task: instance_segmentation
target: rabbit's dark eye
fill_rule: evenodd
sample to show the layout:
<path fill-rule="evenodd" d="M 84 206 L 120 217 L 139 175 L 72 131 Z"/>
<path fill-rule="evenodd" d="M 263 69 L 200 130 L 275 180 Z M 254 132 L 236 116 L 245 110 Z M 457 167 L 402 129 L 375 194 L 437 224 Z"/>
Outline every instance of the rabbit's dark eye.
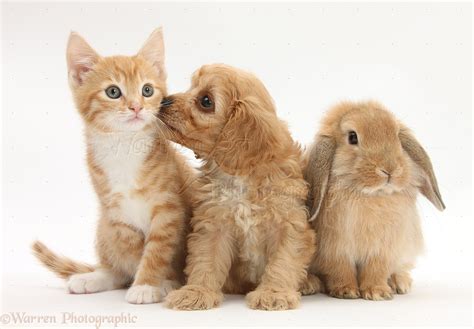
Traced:
<path fill-rule="evenodd" d="M 348 134 L 348 140 L 349 144 L 353 145 L 357 145 L 358 143 L 358 139 L 357 135 L 355 131 L 350 131 Z"/>
<path fill-rule="evenodd" d="M 105 91 L 108 97 L 112 99 L 118 99 L 121 95 L 121 91 L 118 86 L 113 85 L 111 86 L 109 86 Z"/>
<path fill-rule="evenodd" d="M 199 105 L 201 109 L 207 112 L 213 111 L 214 109 L 214 103 L 209 95 L 206 94 L 199 99 Z"/>

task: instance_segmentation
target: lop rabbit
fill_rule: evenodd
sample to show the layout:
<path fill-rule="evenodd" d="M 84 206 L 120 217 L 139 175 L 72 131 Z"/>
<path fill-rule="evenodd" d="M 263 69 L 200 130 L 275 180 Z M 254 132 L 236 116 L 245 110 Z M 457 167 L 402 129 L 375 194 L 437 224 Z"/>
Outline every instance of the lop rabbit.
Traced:
<path fill-rule="evenodd" d="M 346 103 L 340 104 L 329 111 L 323 120 L 315 141 L 308 153 L 308 164 L 305 170 L 305 178 L 310 184 L 308 203 L 312 223 L 318 235 L 318 249 L 311 267 L 312 271 L 320 276 L 329 295 L 340 298 L 361 298 L 373 300 L 391 299 L 394 293 L 404 294 L 408 292 L 412 282 L 410 271 L 423 247 L 423 238 L 416 203 L 418 190 L 440 210 L 445 209 L 429 157 L 407 128 L 380 104 L 374 102 Z"/>

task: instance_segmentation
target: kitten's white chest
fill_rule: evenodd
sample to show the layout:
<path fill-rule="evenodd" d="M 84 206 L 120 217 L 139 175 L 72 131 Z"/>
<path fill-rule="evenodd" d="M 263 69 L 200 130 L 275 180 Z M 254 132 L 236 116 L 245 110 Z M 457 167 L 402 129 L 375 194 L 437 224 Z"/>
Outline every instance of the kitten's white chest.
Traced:
<path fill-rule="evenodd" d="M 119 195 L 119 207 L 110 210 L 112 219 L 121 221 L 142 231 L 147 234 L 150 226 L 151 206 L 145 199 L 133 192 L 139 188 L 138 183 L 138 176 L 141 172 L 145 160 L 148 155 L 154 139 L 152 136 L 141 133 L 135 133 L 133 134 L 125 134 L 95 135 L 89 138 L 89 144 L 93 153 L 94 159 L 97 164 L 103 171 L 107 178 L 108 186 L 110 189 L 110 195 Z"/>

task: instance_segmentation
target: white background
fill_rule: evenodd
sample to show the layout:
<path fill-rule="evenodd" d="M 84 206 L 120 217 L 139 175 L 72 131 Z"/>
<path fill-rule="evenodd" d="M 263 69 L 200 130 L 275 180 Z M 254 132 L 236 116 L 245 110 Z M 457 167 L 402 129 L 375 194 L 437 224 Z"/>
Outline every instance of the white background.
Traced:
<path fill-rule="evenodd" d="M 3 152 L 3 198 L 2 313 L 11 311 L 53 315 L 69 311 L 81 314 L 119 314 L 126 311 L 137 316 L 138 324 L 185 325 L 465 325 L 471 324 L 472 198 L 471 155 L 472 17 L 470 4 L 388 4 L 329 3 L 280 4 L 185 4 L 115 4 L 111 3 L 55 4 L 2 4 L 3 96 L 2 110 Z M 202 64 L 222 62 L 250 70 L 261 78 L 275 99 L 279 115 L 287 121 L 295 139 L 306 145 L 311 141 L 322 113 L 338 100 L 375 98 L 381 101 L 412 129 L 431 156 L 447 208 L 442 214 L 424 199 L 418 199 L 426 240 L 426 251 L 413 274 L 415 279 L 413 292 L 387 302 L 349 301 L 332 299 L 323 295 L 304 297 L 300 309 L 293 311 L 268 313 L 247 310 L 242 296 L 229 296 L 220 308 L 211 311 L 186 313 L 167 310 L 161 304 L 142 306 L 129 305 L 124 301 L 125 290 L 80 296 L 67 294 L 61 281 L 39 265 L 29 253 L 29 244 L 38 237 L 55 250 L 79 260 L 95 262 L 93 246 L 97 213 L 97 201 L 88 177 L 81 120 L 73 106 L 66 78 L 65 48 L 69 31 L 74 30 L 83 35 L 101 55 L 134 54 L 154 28 L 160 25 L 164 27 L 170 93 L 186 90 L 192 72 Z"/>

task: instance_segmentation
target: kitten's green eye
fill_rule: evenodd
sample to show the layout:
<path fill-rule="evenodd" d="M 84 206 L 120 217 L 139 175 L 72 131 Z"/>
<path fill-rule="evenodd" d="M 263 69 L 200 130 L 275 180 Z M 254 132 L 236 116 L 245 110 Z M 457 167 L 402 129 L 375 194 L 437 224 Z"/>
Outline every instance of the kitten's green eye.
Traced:
<path fill-rule="evenodd" d="M 113 85 L 111 86 L 109 86 L 105 91 L 108 97 L 112 99 L 117 99 L 122 95 L 121 91 L 117 86 Z"/>
<path fill-rule="evenodd" d="M 151 97 L 153 95 L 154 91 L 153 87 L 151 85 L 147 84 L 143 86 L 142 91 L 142 95 L 145 97 Z"/>

